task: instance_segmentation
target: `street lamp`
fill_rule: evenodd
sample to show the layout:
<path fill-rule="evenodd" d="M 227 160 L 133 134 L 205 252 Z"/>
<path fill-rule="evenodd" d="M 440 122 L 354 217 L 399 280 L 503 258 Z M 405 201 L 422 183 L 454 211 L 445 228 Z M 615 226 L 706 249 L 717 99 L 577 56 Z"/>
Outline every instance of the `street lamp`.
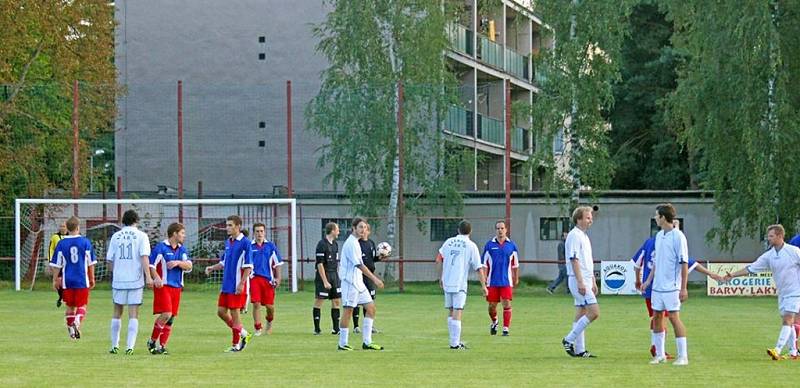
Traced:
<path fill-rule="evenodd" d="M 95 174 L 94 169 L 94 165 L 93 160 L 95 156 L 100 156 L 105 154 L 105 150 L 103 149 L 95 149 L 90 156 L 90 192 L 94 192 L 93 182 L 94 174 Z"/>

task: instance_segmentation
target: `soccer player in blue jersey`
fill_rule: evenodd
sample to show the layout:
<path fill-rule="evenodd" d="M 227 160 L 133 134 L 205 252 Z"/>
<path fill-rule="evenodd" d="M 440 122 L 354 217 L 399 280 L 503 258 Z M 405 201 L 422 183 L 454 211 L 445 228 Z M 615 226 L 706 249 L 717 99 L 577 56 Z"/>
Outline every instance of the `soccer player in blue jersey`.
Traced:
<path fill-rule="evenodd" d="M 94 269 L 96 261 L 91 242 L 80 234 L 79 228 L 80 220 L 73 216 L 67 220 L 66 224 L 68 235 L 63 237 L 57 244 L 52 255 L 49 265 L 54 268 L 53 285 L 54 289 L 63 289 L 63 300 L 67 306 L 65 314 L 67 328 L 70 338 L 79 340 L 81 335 L 80 326 L 86 314 L 90 290 L 95 286 Z"/>
<path fill-rule="evenodd" d="M 240 317 L 240 309 L 245 308 L 248 289 L 248 280 L 253 267 L 252 260 L 252 242 L 241 233 L 242 221 L 238 215 L 230 215 L 226 221 L 226 230 L 229 237 L 225 242 L 225 251 L 219 263 L 206 267 L 205 272 L 207 276 L 214 271 L 223 269 L 223 279 L 221 287 L 221 292 L 218 299 L 218 315 L 232 331 L 232 345 L 226 352 L 236 352 L 244 350 L 252 336 L 243 328 Z"/>
<path fill-rule="evenodd" d="M 274 307 L 275 291 L 281 280 L 280 266 L 284 264 L 278 248 L 273 241 L 266 241 L 266 226 L 262 223 L 255 223 L 253 227 L 255 239 L 252 244 L 253 266 L 254 266 L 250 281 L 250 288 L 251 302 L 253 306 L 253 313 L 255 336 L 261 336 L 263 325 L 261 317 L 261 309 L 262 305 L 266 307 L 266 333 L 271 335 L 275 309 Z"/>
<path fill-rule="evenodd" d="M 507 226 L 505 220 L 498 220 L 495 224 L 496 236 L 485 244 L 482 257 L 482 265 L 486 268 L 488 292 L 486 299 L 488 303 L 488 313 L 491 321 L 490 326 L 490 335 L 496 335 L 498 323 L 497 314 L 497 304 L 502 302 L 503 310 L 503 322 L 502 335 L 508 337 L 512 314 L 513 287 L 519 283 L 519 274 L 518 249 L 514 242 L 507 238 Z"/>
<path fill-rule="evenodd" d="M 656 357 L 656 341 L 663 341 L 665 337 L 666 328 L 666 321 L 662 320 L 662 326 L 658 329 L 654 326 L 655 322 L 651 302 L 652 285 L 642 289 L 642 283 L 649 278 L 653 267 L 653 260 L 655 253 L 655 237 L 651 237 L 644 242 L 631 259 L 634 265 L 636 275 L 635 285 L 644 298 L 647 311 L 650 318 L 650 328 L 652 332 L 650 352 L 652 357 Z M 706 275 L 718 281 L 722 281 L 722 276 L 712 273 L 694 259 L 689 258 L 688 265 L 688 272 L 695 270 Z M 676 218 L 673 222 L 674 228 L 680 229 L 680 222 Z M 668 359 L 673 359 L 672 355 L 665 351 L 665 357 Z M 665 333 L 658 335 L 655 333 Z"/>
<path fill-rule="evenodd" d="M 192 271 L 192 263 L 183 244 L 185 237 L 185 227 L 179 223 L 171 223 L 167 230 L 168 239 L 157 244 L 150 254 L 150 269 L 155 285 L 154 291 L 153 314 L 158 314 L 153 329 L 148 345 L 148 349 L 151 354 L 168 354 L 166 346 L 171 333 L 174 320 L 178 313 L 183 285 L 183 273 Z"/>

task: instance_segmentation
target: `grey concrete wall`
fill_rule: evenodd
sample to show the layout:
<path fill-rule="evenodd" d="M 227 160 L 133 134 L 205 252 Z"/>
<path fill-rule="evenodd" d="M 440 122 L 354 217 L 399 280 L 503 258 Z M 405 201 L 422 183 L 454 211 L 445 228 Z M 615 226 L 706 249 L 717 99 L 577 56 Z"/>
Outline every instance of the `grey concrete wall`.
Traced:
<path fill-rule="evenodd" d="M 116 2 L 117 37 L 115 62 L 118 66 L 119 82 L 128 89 L 119 102 L 116 141 L 116 174 L 123 177 L 124 190 L 155 190 L 157 184 L 177 187 L 177 127 L 176 84 L 179 79 L 184 81 L 184 177 L 186 190 L 193 191 L 198 180 L 202 180 L 207 193 L 251 193 L 272 192 L 272 185 L 286 185 L 286 80 L 293 81 L 294 169 L 296 191 L 322 190 L 321 179 L 325 172 L 316 168 L 316 149 L 323 143 L 306 128 L 302 113 L 306 104 L 319 89 L 319 74 L 327 66 L 325 60 L 314 51 L 317 40 L 312 34 L 312 24 L 322 21 L 326 13 L 320 0 L 265 0 L 121 0 Z M 259 36 L 265 36 L 266 43 L 258 43 Z M 265 53 L 265 60 L 259 60 L 259 53 Z M 265 141 L 265 147 L 259 147 L 259 140 Z M 259 128 L 259 122 L 265 122 L 265 128 Z"/>

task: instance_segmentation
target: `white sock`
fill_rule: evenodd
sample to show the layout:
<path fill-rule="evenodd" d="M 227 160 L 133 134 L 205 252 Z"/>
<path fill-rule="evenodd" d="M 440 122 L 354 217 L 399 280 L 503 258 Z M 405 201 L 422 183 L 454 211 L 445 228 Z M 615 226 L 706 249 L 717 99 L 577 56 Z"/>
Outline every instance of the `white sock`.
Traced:
<path fill-rule="evenodd" d="M 782 326 L 778 340 L 775 346 L 779 353 L 781 351 L 788 340 L 790 336 L 790 334 L 793 330 L 793 327 L 784 325 L 785 326 Z"/>
<path fill-rule="evenodd" d="M 372 331 L 374 319 L 365 316 L 363 320 L 363 324 L 362 337 L 363 342 L 368 345 L 372 343 Z"/>
<path fill-rule="evenodd" d="M 453 341 L 451 342 L 451 346 L 458 346 L 461 342 L 460 338 L 461 332 L 461 321 L 459 320 L 454 320 L 456 319 L 452 320 L 453 330 Z"/>
<path fill-rule="evenodd" d="M 654 342 L 655 347 L 656 351 L 656 357 L 661 358 L 665 358 L 665 338 L 666 334 L 665 330 L 660 332 L 653 332 Z"/>
<path fill-rule="evenodd" d="M 584 315 L 578 320 L 573 324 L 573 328 L 570 332 L 565 338 L 569 343 L 575 343 L 578 335 L 586 329 L 586 327 L 592 322 Z"/>
<path fill-rule="evenodd" d="M 454 328 L 453 321 L 452 317 L 448 316 L 447 324 L 448 328 L 449 338 L 449 346 L 455 346 L 454 343 Z"/>
<path fill-rule="evenodd" d="M 796 334 L 794 329 L 792 328 L 789 339 L 788 338 L 790 349 L 790 355 L 792 356 L 796 356 L 798 355 L 797 342 Z"/>
<path fill-rule="evenodd" d="M 121 319 L 113 319 L 112 317 L 110 327 L 110 336 L 112 347 L 119 347 L 119 342 L 121 327 Z"/>
<path fill-rule="evenodd" d="M 686 337 L 676 337 L 677 353 L 677 357 L 680 358 L 688 359 L 687 342 L 687 341 Z"/>
<path fill-rule="evenodd" d="M 652 345 L 655 349 L 657 346 L 658 339 L 656 333 L 656 332 L 651 331 L 651 347 Z M 657 356 L 657 351 L 656 354 Z"/>
<path fill-rule="evenodd" d="M 126 345 L 127 343 L 127 349 L 132 349 L 135 347 L 136 339 L 138 332 L 138 318 L 130 318 L 128 324 L 128 331 Z"/>
<path fill-rule="evenodd" d="M 340 327 L 339 338 L 339 346 L 342 347 L 347 346 L 348 344 L 349 326 L 348 328 L 342 327 Z"/>
<path fill-rule="evenodd" d="M 585 340 L 585 331 L 582 331 L 577 337 L 575 343 L 575 350 L 576 354 L 580 354 L 586 351 Z"/>

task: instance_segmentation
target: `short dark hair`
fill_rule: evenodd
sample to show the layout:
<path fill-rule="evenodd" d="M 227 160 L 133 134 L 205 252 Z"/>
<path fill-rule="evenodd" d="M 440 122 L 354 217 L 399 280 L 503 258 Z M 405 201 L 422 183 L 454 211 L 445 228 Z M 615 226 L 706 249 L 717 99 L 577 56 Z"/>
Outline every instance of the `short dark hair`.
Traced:
<path fill-rule="evenodd" d="M 177 223 L 173 223 L 168 226 L 167 233 L 168 237 L 172 237 L 175 234 L 180 232 L 180 231 L 185 229 L 184 225 L 176 222 Z"/>
<path fill-rule="evenodd" d="M 75 216 L 71 216 L 66 222 L 66 226 L 68 231 L 73 232 L 77 230 L 78 230 L 80 223 L 80 219 Z"/>
<path fill-rule="evenodd" d="M 338 228 L 338 224 L 334 222 L 328 222 L 325 226 L 325 234 L 327 235 L 331 234 L 334 230 L 336 228 Z"/>
<path fill-rule="evenodd" d="M 351 227 L 355 229 L 361 222 L 366 223 L 367 221 L 365 218 L 361 217 L 356 217 L 352 219 Z"/>
<path fill-rule="evenodd" d="M 465 220 L 463 220 L 459 222 L 458 226 L 458 230 L 459 234 L 463 235 L 467 235 L 471 233 L 472 229 L 471 223 Z"/>
<path fill-rule="evenodd" d="M 237 215 L 231 215 L 226 218 L 226 221 L 231 221 L 235 224 L 233 225 L 241 226 L 242 224 L 242 219 Z"/>
<path fill-rule="evenodd" d="M 266 231 L 266 225 L 263 223 L 259 223 L 261 222 L 253 224 L 253 230 L 256 231 L 254 230 L 258 227 L 263 227 Z"/>
<path fill-rule="evenodd" d="M 139 222 L 139 217 L 138 213 L 134 210 L 133 209 L 129 209 L 123 214 L 122 221 L 123 225 L 128 226 L 130 226 Z"/>
<path fill-rule="evenodd" d="M 670 202 L 665 204 L 661 204 L 656 207 L 657 212 L 660 216 L 664 217 L 666 221 L 672 223 L 675 218 L 677 214 L 676 210 Z"/>

